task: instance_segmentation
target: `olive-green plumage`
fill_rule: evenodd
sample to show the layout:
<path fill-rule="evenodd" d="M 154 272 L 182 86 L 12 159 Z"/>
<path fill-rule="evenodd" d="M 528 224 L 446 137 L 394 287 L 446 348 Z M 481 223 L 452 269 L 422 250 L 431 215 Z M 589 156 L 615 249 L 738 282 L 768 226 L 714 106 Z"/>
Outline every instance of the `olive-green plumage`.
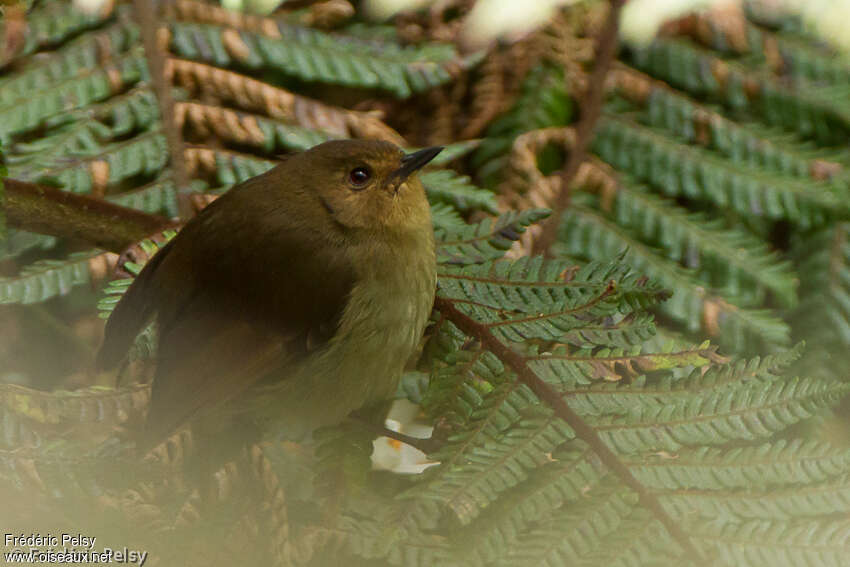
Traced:
<path fill-rule="evenodd" d="M 157 363 L 145 436 L 147 443 L 154 443 L 188 420 L 235 399 L 263 398 L 264 419 L 279 419 L 283 434 L 293 437 L 344 419 L 350 412 L 391 398 L 404 365 L 418 344 L 432 306 L 436 281 L 434 244 L 428 205 L 422 185 L 414 173 L 440 152 L 438 147 L 406 155 L 396 146 L 382 141 L 330 141 L 288 158 L 272 170 L 237 185 L 191 220 L 168 245 L 151 259 L 121 299 L 108 322 L 98 364 L 105 369 L 119 364 L 139 331 L 154 317 L 159 331 Z"/>

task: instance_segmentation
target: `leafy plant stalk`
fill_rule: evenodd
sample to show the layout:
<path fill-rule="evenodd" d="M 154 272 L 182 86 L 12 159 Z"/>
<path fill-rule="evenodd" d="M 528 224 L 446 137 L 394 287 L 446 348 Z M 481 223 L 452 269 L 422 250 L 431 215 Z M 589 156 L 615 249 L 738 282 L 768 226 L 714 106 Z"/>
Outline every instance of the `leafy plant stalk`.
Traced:
<path fill-rule="evenodd" d="M 528 387 L 574 430 L 577 436 L 590 445 L 603 463 L 609 468 L 628 486 L 638 494 L 643 505 L 650 509 L 688 556 L 698 562 L 703 558 L 687 536 L 664 509 L 658 499 L 644 487 L 591 427 L 574 411 L 558 393 L 535 374 L 521 355 L 501 342 L 487 327 L 458 310 L 449 299 L 438 297 L 435 301 L 435 308 L 463 332 L 480 340 L 485 347 L 517 374 L 517 379 Z M 615 289 L 612 282 L 602 295 L 610 295 Z"/>

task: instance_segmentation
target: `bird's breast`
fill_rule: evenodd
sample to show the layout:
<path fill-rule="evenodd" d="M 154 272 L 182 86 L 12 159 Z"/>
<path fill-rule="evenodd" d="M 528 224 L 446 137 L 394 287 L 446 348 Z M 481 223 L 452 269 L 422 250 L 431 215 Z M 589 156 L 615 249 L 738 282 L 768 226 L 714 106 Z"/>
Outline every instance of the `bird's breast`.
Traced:
<path fill-rule="evenodd" d="M 280 399 L 279 417 L 308 430 L 342 421 L 351 411 L 392 398 L 405 365 L 418 346 L 431 311 L 436 283 L 436 274 L 433 246 L 424 246 L 412 254 L 400 253 L 397 257 L 372 258 L 368 265 L 362 265 L 361 276 L 352 289 L 335 334 L 324 348 L 312 354 L 295 369 L 295 375 L 286 380 Z"/>

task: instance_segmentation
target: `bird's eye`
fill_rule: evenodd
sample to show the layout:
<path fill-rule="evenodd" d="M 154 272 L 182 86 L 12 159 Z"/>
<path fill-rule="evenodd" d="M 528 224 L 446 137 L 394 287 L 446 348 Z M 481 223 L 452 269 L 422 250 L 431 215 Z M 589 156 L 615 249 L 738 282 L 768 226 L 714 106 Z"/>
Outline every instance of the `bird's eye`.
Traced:
<path fill-rule="evenodd" d="M 371 171 L 366 167 L 361 167 L 353 168 L 349 173 L 349 181 L 353 188 L 358 189 L 364 188 L 371 178 Z"/>

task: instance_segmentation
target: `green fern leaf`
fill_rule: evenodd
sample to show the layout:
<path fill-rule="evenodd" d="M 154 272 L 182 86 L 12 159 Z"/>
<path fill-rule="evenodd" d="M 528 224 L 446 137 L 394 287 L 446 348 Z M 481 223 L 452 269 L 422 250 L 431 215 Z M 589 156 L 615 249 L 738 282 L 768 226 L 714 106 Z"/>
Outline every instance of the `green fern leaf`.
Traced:
<path fill-rule="evenodd" d="M 256 70 L 260 69 L 277 70 L 304 80 L 366 88 L 383 88 L 402 98 L 446 82 L 451 78 L 446 65 L 453 64 L 468 68 L 480 61 L 480 54 L 460 59 L 451 45 L 428 45 L 416 48 L 332 35 L 306 28 L 294 27 L 278 21 L 278 37 L 246 31 L 236 31 L 241 49 L 237 55 L 229 52 L 222 39 L 223 28 L 211 25 L 180 23 L 172 24 L 172 48 L 181 57 L 210 63 L 220 67 L 240 66 Z"/>
<path fill-rule="evenodd" d="M 25 304 L 31 304 L 45 301 L 56 296 L 68 294 L 73 287 L 88 283 L 90 279 L 90 260 L 103 253 L 98 250 L 84 252 L 74 253 L 64 260 L 40 260 L 22 269 L 18 275 L 0 278 L 0 304 L 18 303 Z"/>
<path fill-rule="evenodd" d="M 721 301 L 710 296 L 704 286 L 682 267 L 662 257 L 634 238 L 630 233 L 591 210 L 574 204 L 565 214 L 560 241 L 561 251 L 576 256 L 592 253 L 594 259 L 601 260 L 612 257 L 627 249 L 624 261 L 639 273 L 644 273 L 666 288 L 676 290 L 671 299 L 661 305 L 660 310 L 682 324 L 692 332 L 698 331 L 709 314 L 716 314 L 721 344 L 736 350 L 756 350 L 753 346 L 761 347 L 762 341 L 770 345 L 787 345 L 790 341 L 790 330 L 785 322 L 768 313 L 739 307 L 727 299 Z"/>
<path fill-rule="evenodd" d="M 459 175 L 449 170 L 435 170 L 422 173 L 420 178 L 426 190 L 430 203 L 444 202 L 452 205 L 460 212 L 467 213 L 473 210 L 480 210 L 494 214 L 498 212 L 495 194 L 490 191 L 478 188 L 471 183 L 469 177 Z"/>
<path fill-rule="evenodd" d="M 723 230 L 719 221 L 708 221 L 704 215 L 691 214 L 671 203 L 626 182 L 618 189 L 615 199 L 613 215 L 618 225 L 634 232 L 644 241 L 664 249 L 670 258 L 698 271 L 698 275 L 712 287 L 723 289 L 734 297 L 752 297 L 747 303 L 760 305 L 763 301 L 763 290 L 769 290 L 787 308 L 797 303 L 796 290 L 798 284 L 789 262 L 780 261 L 776 254 L 768 251 L 765 244 L 753 236 L 740 230 Z"/>
<path fill-rule="evenodd" d="M 501 258 L 510 247 L 520 236 L 528 226 L 541 220 L 550 214 L 545 210 L 532 210 L 519 212 L 509 212 L 494 220 L 488 219 L 478 224 L 455 228 L 436 227 L 435 234 L 437 245 L 437 259 L 440 264 L 462 265 L 482 263 L 489 260 Z"/>
<path fill-rule="evenodd" d="M 787 219 L 805 228 L 824 224 L 829 214 L 850 215 L 846 190 L 835 185 L 790 179 L 755 168 L 734 164 L 707 150 L 685 146 L 654 130 L 619 117 L 609 116 L 600 121 L 593 145 L 594 151 L 607 162 L 650 184 L 669 196 L 681 196 L 708 201 L 719 207 L 730 208 L 745 216 Z"/>

